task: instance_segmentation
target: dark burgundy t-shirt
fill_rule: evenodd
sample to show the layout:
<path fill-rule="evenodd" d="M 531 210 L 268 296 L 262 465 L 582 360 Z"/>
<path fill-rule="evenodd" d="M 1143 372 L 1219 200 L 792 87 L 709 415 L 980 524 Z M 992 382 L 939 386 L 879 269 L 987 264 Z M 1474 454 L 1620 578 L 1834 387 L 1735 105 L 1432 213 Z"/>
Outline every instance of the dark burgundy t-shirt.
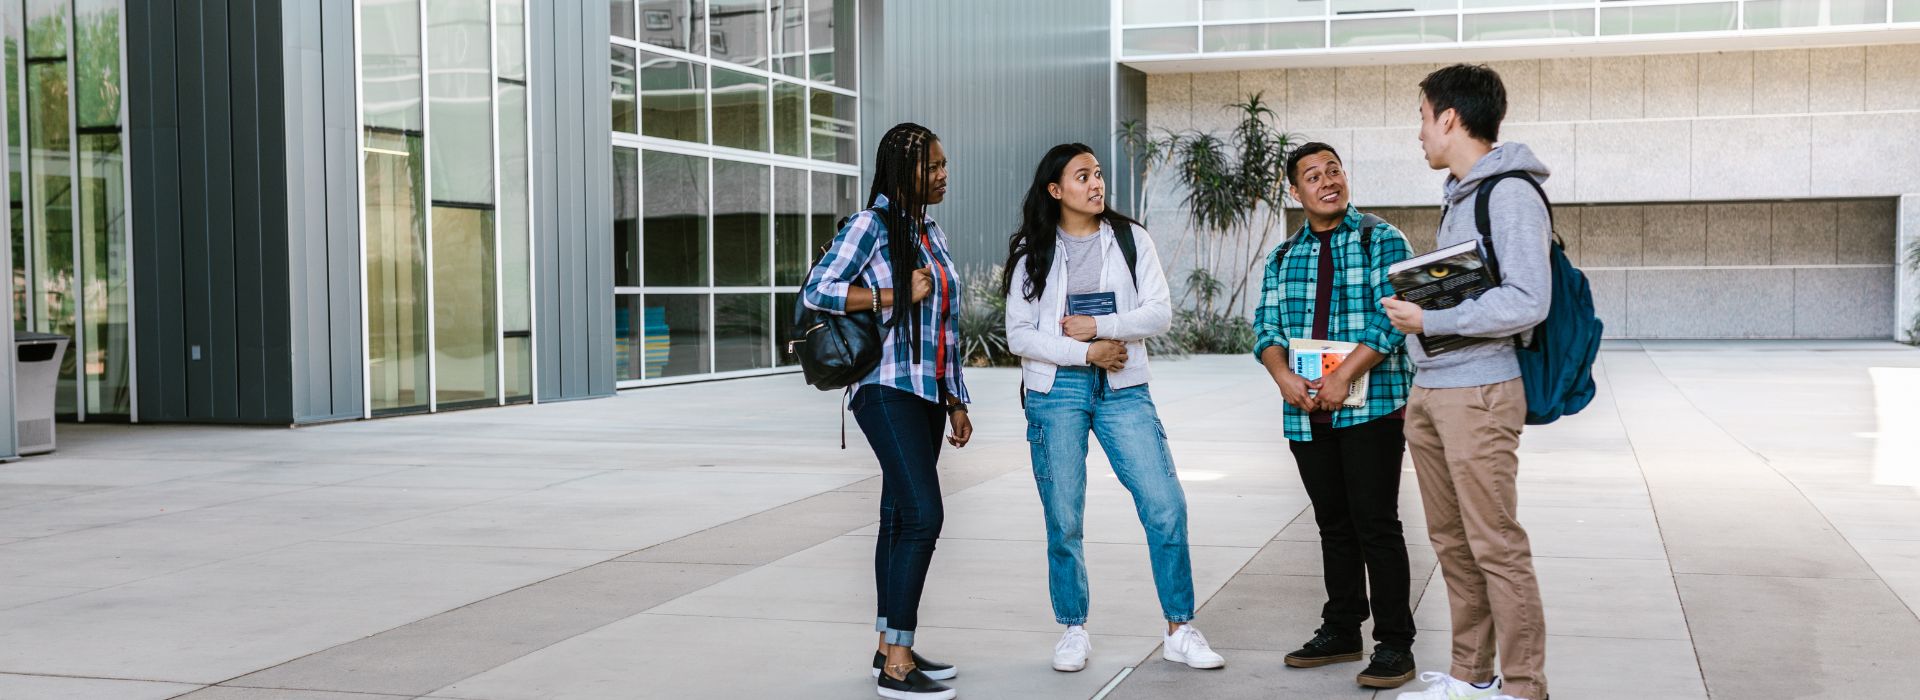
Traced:
<path fill-rule="evenodd" d="M 1330 311 L 1332 303 L 1333 285 L 1335 271 L 1331 239 L 1335 231 L 1312 231 L 1319 244 L 1318 269 L 1311 339 L 1329 340 Z M 1327 411 L 1316 411 L 1311 414 L 1311 421 L 1315 423 L 1330 424 L 1332 420 L 1332 413 Z"/>

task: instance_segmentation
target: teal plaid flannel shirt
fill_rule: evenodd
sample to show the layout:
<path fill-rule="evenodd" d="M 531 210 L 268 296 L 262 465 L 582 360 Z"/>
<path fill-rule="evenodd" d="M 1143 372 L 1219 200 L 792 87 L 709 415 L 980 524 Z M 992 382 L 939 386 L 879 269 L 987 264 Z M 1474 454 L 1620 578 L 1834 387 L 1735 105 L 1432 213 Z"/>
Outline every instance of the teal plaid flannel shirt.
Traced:
<path fill-rule="evenodd" d="M 1378 224 L 1371 235 L 1371 267 L 1361 246 L 1360 223 L 1364 215 L 1350 204 L 1346 217 L 1331 239 L 1336 276 L 1327 339 L 1366 345 L 1386 357 L 1371 370 L 1365 404 L 1334 411 L 1332 428 L 1345 428 L 1388 416 L 1405 405 L 1414 370 L 1404 347 L 1404 334 L 1394 329 L 1377 301 L 1394 293 L 1388 278 L 1388 267 L 1412 255 L 1405 236 L 1389 223 Z M 1310 337 L 1317 300 L 1319 241 L 1304 226 L 1283 260 L 1277 256 L 1285 244 L 1268 253 L 1260 302 L 1254 321 L 1256 362 L 1267 347 L 1287 348 L 1287 339 Z M 1289 404 L 1285 406 L 1284 431 L 1288 440 L 1310 441 L 1312 437 L 1311 415 Z"/>

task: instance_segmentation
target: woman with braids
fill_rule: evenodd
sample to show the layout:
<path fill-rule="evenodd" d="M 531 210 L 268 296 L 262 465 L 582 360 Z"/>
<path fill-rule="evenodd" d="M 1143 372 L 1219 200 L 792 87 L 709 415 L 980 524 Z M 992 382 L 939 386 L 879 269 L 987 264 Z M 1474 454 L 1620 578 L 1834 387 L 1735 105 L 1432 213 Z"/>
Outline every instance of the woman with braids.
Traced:
<path fill-rule="evenodd" d="M 1103 173 L 1090 147 L 1076 143 L 1054 146 L 1040 162 L 1023 204 L 1021 226 L 1011 237 L 1003 281 L 1009 347 L 1023 359 L 1024 398 L 1032 463 L 1047 526 L 1050 595 L 1057 622 L 1068 627 L 1054 650 L 1053 668 L 1067 673 L 1083 669 L 1092 646 L 1086 630 L 1089 596 L 1082 544 L 1089 432 L 1098 438 L 1121 484 L 1130 491 L 1147 538 L 1153 575 L 1167 626 L 1163 639 L 1163 658 L 1195 668 L 1222 668 L 1226 662 L 1191 624 L 1195 604 L 1187 537 L 1185 497 L 1147 384 L 1150 378 L 1144 340 L 1168 331 L 1171 317 L 1168 287 L 1152 238 L 1133 220 L 1105 206 Z"/>
<path fill-rule="evenodd" d="M 952 426 L 948 444 L 964 448 L 972 435 L 956 325 L 962 291 L 943 232 L 926 214 L 926 207 L 943 202 L 947 189 L 947 158 L 938 137 L 921 125 L 903 122 L 887 132 L 878 146 L 868 208 L 848 218 L 802 288 L 805 305 L 836 315 L 863 308 L 880 312 L 885 339 L 880 364 L 858 384 L 849 406 L 882 467 L 883 481 L 875 564 L 880 640 L 873 662 L 879 696 L 898 699 L 943 700 L 956 696 L 954 690 L 938 682 L 958 675 L 955 667 L 930 661 L 913 652 L 918 608 L 929 565 L 943 523 L 943 504 L 936 467 L 946 426 Z"/>

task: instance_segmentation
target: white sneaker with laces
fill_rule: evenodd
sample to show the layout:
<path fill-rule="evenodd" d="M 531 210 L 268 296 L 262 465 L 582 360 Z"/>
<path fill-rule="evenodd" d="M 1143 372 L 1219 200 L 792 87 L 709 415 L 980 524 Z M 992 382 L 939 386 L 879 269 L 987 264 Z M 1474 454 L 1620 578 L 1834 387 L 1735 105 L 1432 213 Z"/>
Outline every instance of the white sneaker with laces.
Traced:
<path fill-rule="evenodd" d="M 1191 624 L 1182 624 L 1174 632 L 1163 637 L 1163 659 L 1177 663 L 1183 663 L 1192 668 L 1199 669 L 1216 669 L 1224 667 L 1225 661 L 1221 655 L 1213 651 L 1203 635 Z"/>
<path fill-rule="evenodd" d="M 1427 688 L 1421 691 L 1403 693 L 1397 696 L 1399 700 L 1496 700 L 1507 697 L 1499 693 L 1500 683 L 1497 676 L 1488 686 L 1483 688 L 1452 677 L 1448 673 L 1436 672 L 1424 672 L 1418 677 L 1421 681 L 1429 684 Z"/>
<path fill-rule="evenodd" d="M 1527 700 L 1529 699 L 1506 695 L 1502 694 L 1502 695 L 1495 696 L 1492 700 Z"/>
<path fill-rule="evenodd" d="M 1053 659 L 1053 667 L 1056 671 L 1067 672 L 1077 672 L 1085 668 L 1088 655 L 1091 651 L 1091 641 L 1086 631 L 1081 626 L 1070 626 L 1056 644 Z"/>

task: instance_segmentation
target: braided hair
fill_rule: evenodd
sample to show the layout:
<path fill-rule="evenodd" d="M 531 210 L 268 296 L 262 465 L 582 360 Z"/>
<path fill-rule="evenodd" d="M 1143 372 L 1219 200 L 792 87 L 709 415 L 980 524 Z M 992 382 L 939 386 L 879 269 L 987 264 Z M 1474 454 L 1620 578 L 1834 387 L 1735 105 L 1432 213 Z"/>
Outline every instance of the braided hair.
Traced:
<path fill-rule="evenodd" d="M 1049 193 L 1049 185 L 1060 182 L 1070 161 L 1082 154 L 1094 154 L 1093 148 L 1081 143 L 1056 145 L 1046 153 L 1036 168 L 1033 180 L 1023 200 L 1021 227 L 1010 236 L 1008 257 L 1002 269 L 1001 294 L 1006 297 L 1012 292 L 1011 283 L 1016 265 L 1025 259 L 1026 283 L 1020 293 L 1029 301 L 1039 300 L 1046 288 L 1056 252 L 1056 240 L 1061 218 L 1061 203 Z M 1108 206 L 1099 216 L 1116 233 L 1124 226 L 1138 226 L 1138 222 Z"/>
<path fill-rule="evenodd" d="M 901 123 L 891 128 L 882 138 L 875 155 L 875 169 L 867 207 L 872 210 L 883 195 L 890 202 L 885 209 L 874 209 L 886 227 L 890 267 L 893 271 L 893 314 L 888 326 L 898 325 L 905 319 L 914 319 L 906 325 L 913 361 L 919 363 L 921 325 L 918 321 L 919 303 L 912 298 L 912 272 L 921 267 L 919 234 L 925 212 L 930 148 L 938 137 L 926 127 L 913 123 Z"/>

